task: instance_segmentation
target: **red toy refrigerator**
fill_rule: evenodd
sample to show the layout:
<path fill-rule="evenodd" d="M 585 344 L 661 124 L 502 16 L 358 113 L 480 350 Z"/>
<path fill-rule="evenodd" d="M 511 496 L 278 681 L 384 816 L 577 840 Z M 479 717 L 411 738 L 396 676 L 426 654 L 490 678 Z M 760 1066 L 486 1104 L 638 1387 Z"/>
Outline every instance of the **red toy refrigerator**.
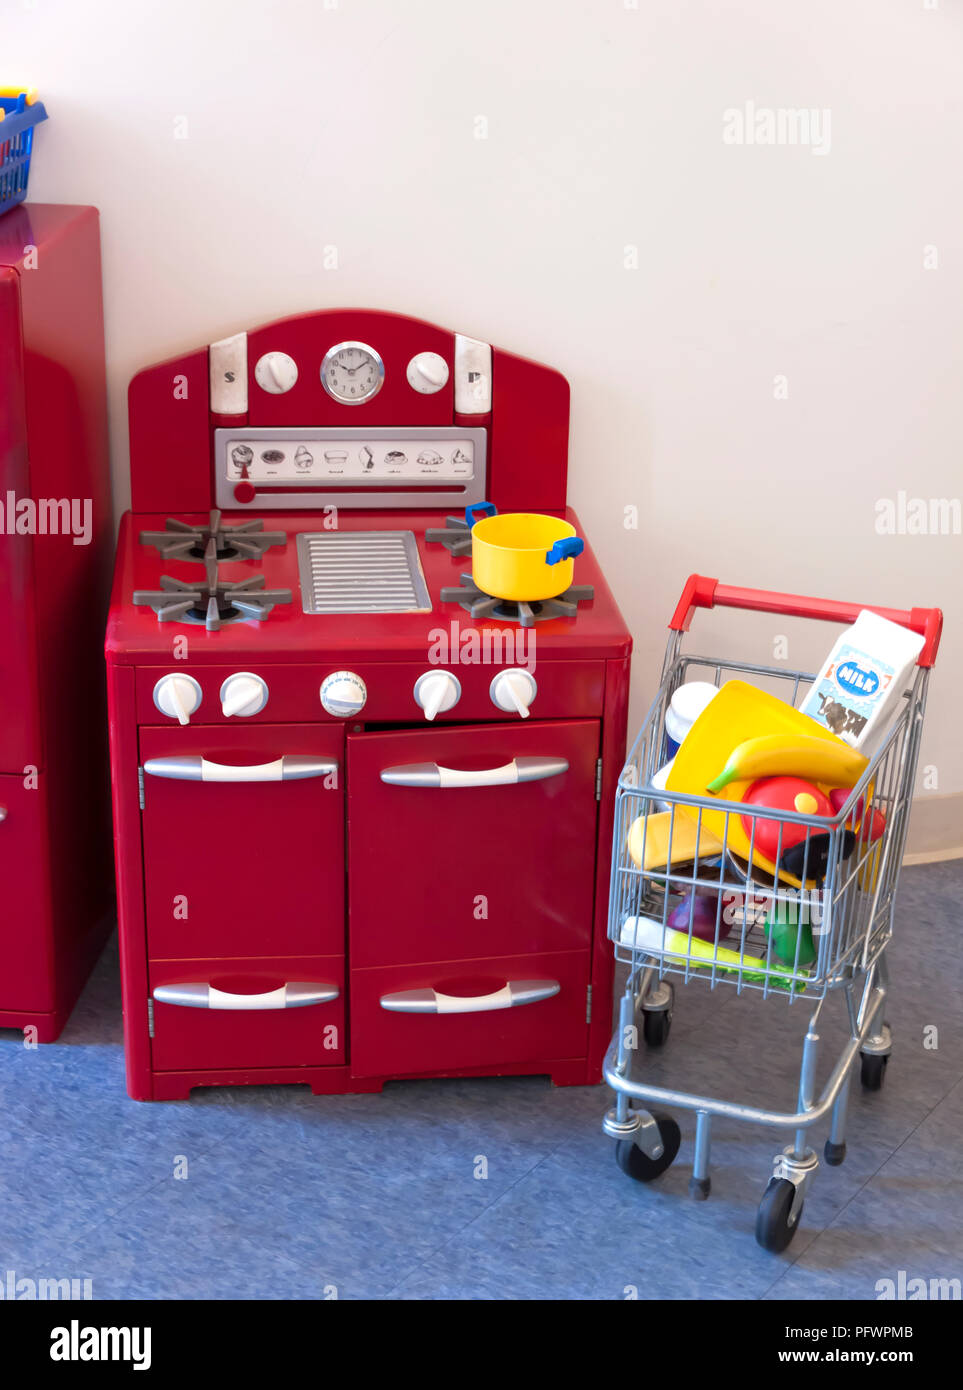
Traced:
<path fill-rule="evenodd" d="M 104 678 L 98 649 L 105 616 L 113 540 L 107 447 L 103 325 L 98 212 L 89 207 L 24 203 L 0 218 L 0 1027 L 24 1029 L 28 1040 L 51 1041 L 59 1035 L 103 943 L 110 921 L 109 815 Z"/>

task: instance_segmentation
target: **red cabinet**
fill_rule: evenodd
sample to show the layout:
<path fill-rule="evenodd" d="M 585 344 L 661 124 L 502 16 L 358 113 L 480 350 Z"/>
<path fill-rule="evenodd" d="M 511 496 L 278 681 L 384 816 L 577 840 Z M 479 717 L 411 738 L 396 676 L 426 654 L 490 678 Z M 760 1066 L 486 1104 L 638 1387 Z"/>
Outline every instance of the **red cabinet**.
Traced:
<path fill-rule="evenodd" d="M 587 988 L 589 980 L 588 951 L 511 956 L 495 959 L 351 970 L 351 1063 L 354 1076 L 396 1076 L 443 1073 L 460 1068 L 492 1068 L 527 1062 L 546 1063 L 585 1056 L 587 1037 Z"/>
<path fill-rule="evenodd" d="M 139 736 L 144 789 L 143 834 L 148 953 L 152 960 L 345 955 L 343 733 L 341 726 L 321 725 L 240 726 L 227 728 L 143 728 Z"/>
<path fill-rule="evenodd" d="M 464 960 L 588 948 L 592 936 L 597 822 L 596 778 L 600 725 L 594 720 L 553 721 L 350 733 L 347 738 L 350 956 L 352 968 Z"/>
<path fill-rule="evenodd" d="M 158 1071 L 335 1065 L 345 1061 L 344 956 L 206 961 L 151 961 L 149 972 L 153 1016 L 152 1061 Z"/>
<path fill-rule="evenodd" d="M 0 920 L 0 982 L 2 986 L 0 1014 L 6 1011 L 43 1012 L 56 1008 L 49 895 L 50 868 L 46 824 L 47 813 L 44 778 L 39 778 L 39 786 L 26 785 L 23 776 L 0 776 L 0 882 L 3 898 Z"/>

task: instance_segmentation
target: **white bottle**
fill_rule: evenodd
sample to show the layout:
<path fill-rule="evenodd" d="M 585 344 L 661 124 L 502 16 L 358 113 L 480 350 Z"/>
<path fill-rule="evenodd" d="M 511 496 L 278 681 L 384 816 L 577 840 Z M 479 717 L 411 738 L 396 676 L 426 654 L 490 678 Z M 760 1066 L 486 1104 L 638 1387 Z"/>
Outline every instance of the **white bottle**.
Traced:
<path fill-rule="evenodd" d="M 924 644 L 923 637 L 868 610 L 862 610 L 854 624 L 843 631 L 819 671 L 801 706 L 802 711 L 852 746 L 864 749 L 873 743 L 877 734 L 895 711 L 907 685 L 910 672 Z"/>

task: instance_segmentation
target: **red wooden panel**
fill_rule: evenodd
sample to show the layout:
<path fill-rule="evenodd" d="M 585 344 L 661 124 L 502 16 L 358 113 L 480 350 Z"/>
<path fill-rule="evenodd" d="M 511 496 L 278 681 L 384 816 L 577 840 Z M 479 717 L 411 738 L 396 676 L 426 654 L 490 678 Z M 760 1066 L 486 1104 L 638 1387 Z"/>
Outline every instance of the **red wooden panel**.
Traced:
<path fill-rule="evenodd" d="M 28 763 L 39 764 L 42 760 L 38 726 L 35 672 L 31 537 L 10 534 L 16 516 L 16 502 L 30 496 L 25 419 L 23 360 L 20 315 L 19 277 L 13 269 L 1 268 L 0 273 L 0 503 L 3 523 L 0 530 L 0 684 L 6 716 L 0 719 L 0 772 L 18 772 Z"/>
<path fill-rule="evenodd" d="M 489 496 L 501 511 L 559 511 L 565 508 L 567 473 L 569 421 L 569 384 L 561 373 L 540 364 L 495 348 L 493 352 L 493 400 Z"/>
<path fill-rule="evenodd" d="M 496 1073 L 501 1065 L 584 1057 L 587 1031 L 586 1006 L 589 960 L 587 952 L 541 954 L 424 965 L 404 965 L 351 971 L 351 1071 L 356 1077 L 443 1073 L 454 1068 L 481 1068 Z M 385 995 L 428 987 L 449 995 L 486 995 L 503 988 L 509 981 L 548 980 L 559 983 L 559 992 L 550 999 L 489 1012 L 414 1014 L 387 1011 L 380 1002 Z"/>
<path fill-rule="evenodd" d="M 152 961 L 150 965 L 150 991 L 164 984 L 208 983 L 227 993 L 262 994 L 294 981 L 336 985 L 340 996 L 329 1003 L 266 1011 L 192 1008 L 154 1001 L 154 1036 L 151 1044 L 154 1069 L 161 1071 L 252 1067 L 334 1065 L 345 1061 L 344 957 L 294 956 L 269 962 L 260 959 Z"/>
<path fill-rule="evenodd" d="M 597 721 L 561 721 L 492 726 L 469 726 L 348 734 L 350 951 L 353 967 L 450 960 L 588 947 L 592 932 L 597 812 L 595 781 L 599 742 Z M 384 784 L 379 778 L 383 768 L 434 761 L 448 768 L 472 770 L 499 768 L 521 754 L 567 758 L 569 771 L 543 780 L 477 788 L 419 788 Z"/>
<path fill-rule="evenodd" d="M 176 515 L 186 511 L 206 511 L 212 506 L 212 482 L 209 416 L 209 372 L 207 348 L 172 359 L 139 372 L 130 383 L 128 392 L 132 510 Z"/>
<path fill-rule="evenodd" d="M 334 786 L 326 777 L 267 783 L 220 783 L 170 780 L 146 774 L 143 825 L 148 953 L 151 959 L 196 957 L 343 954 L 345 946 L 343 776 L 340 767 Z M 304 725 L 243 727 L 238 725 L 217 731 L 200 727 L 150 728 L 140 731 L 141 764 L 152 758 L 199 754 L 212 761 L 233 764 L 269 763 L 285 754 L 310 754 L 342 762 L 342 727 Z"/>
<path fill-rule="evenodd" d="M 22 777 L 0 776 L 0 810 L 7 812 L 0 822 L 0 890 L 3 899 L 0 914 L 0 1011 L 47 1011 L 56 1005 L 53 971 L 49 885 L 50 867 L 47 851 L 46 788 L 43 777 L 37 790 L 26 787 Z"/>

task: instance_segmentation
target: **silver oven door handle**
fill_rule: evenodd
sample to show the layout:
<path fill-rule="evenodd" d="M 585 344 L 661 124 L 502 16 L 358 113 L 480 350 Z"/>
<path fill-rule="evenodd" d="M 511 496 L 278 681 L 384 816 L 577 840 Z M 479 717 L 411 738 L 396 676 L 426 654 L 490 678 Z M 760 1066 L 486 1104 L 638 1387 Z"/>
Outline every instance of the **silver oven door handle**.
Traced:
<path fill-rule="evenodd" d="M 496 786 L 510 785 L 546 779 L 565 773 L 570 766 L 565 758 L 537 756 L 519 756 L 503 766 L 477 771 L 447 768 L 434 763 L 407 764 L 383 769 L 380 775 L 382 782 L 395 786 L 443 788 Z"/>
<path fill-rule="evenodd" d="M 305 755 L 285 755 L 269 763 L 250 766 L 227 765 L 207 760 L 201 755 L 178 756 L 150 758 L 144 764 L 144 771 L 149 775 L 168 779 L 224 783 L 228 782 L 241 783 L 268 782 L 322 777 L 338 771 L 337 761 Z"/>
<path fill-rule="evenodd" d="M 240 994 L 221 991 L 209 983 L 200 982 L 157 986 L 153 991 L 153 997 L 156 1001 L 184 1007 L 236 1011 L 269 1011 L 323 1004 L 338 999 L 340 992 L 338 986 L 312 982 L 289 982 L 272 991 L 252 994 Z"/>
<path fill-rule="evenodd" d="M 496 1011 L 539 1002 L 557 995 L 560 991 L 559 982 L 550 980 L 509 981 L 502 989 L 486 995 L 462 997 L 444 994 L 430 987 L 385 995 L 380 998 L 380 1006 L 389 1011 L 424 1014 L 460 1014 Z"/>

